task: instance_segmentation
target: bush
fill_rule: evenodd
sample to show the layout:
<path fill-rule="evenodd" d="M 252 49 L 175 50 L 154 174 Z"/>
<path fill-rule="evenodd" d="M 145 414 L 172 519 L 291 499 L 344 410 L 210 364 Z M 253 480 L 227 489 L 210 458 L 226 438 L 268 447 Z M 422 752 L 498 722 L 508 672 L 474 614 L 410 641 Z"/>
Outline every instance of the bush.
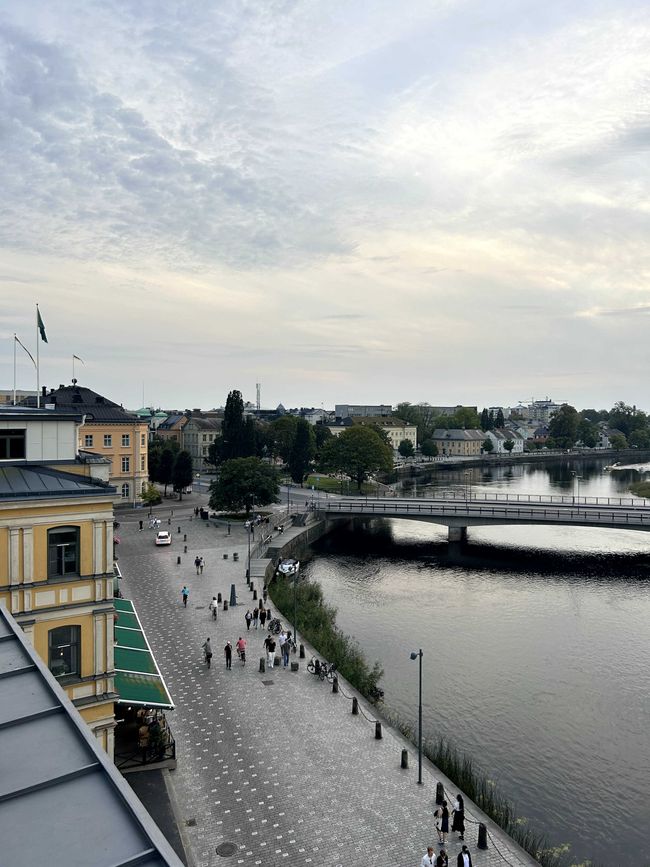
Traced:
<path fill-rule="evenodd" d="M 159 492 L 155 486 L 149 483 L 142 493 L 141 498 L 144 504 L 148 506 L 158 505 L 162 502 L 162 498 Z"/>

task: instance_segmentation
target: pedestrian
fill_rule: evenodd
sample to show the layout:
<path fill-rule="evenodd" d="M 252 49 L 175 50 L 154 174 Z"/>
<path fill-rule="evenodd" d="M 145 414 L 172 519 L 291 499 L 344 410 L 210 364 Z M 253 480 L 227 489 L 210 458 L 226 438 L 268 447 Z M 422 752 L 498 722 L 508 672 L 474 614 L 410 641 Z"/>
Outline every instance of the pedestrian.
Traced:
<path fill-rule="evenodd" d="M 213 620 L 217 621 L 217 617 L 218 603 L 217 599 L 214 595 L 209 605 L 210 612 L 211 610 Z"/>
<path fill-rule="evenodd" d="M 227 524 L 227 535 L 230 536 L 231 534 L 231 524 L 229 521 Z"/>
<path fill-rule="evenodd" d="M 143 520 L 139 520 L 139 532 L 142 532 L 143 528 Z"/>
<path fill-rule="evenodd" d="M 436 867 L 448 867 L 448 856 L 445 849 L 441 849 L 438 857 L 436 860 Z"/>
<path fill-rule="evenodd" d="M 275 651 L 276 647 L 276 643 L 272 635 L 268 635 L 267 650 L 268 665 L 270 669 L 274 669 Z"/>
<path fill-rule="evenodd" d="M 266 614 L 266 610 L 262 607 L 260 607 L 259 617 L 260 623 L 261 628 L 264 629 L 267 615 Z"/>
<path fill-rule="evenodd" d="M 200 559 L 200 574 L 203 574 L 203 571 L 205 563 L 203 556 L 201 556 Z"/>
<path fill-rule="evenodd" d="M 434 850 L 432 846 L 428 846 L 426 854 L 423 856 L 420 867 L 435 867 L 435 861 Z"/>
<path fill-rule="evenodd" d="M 459 832 L 459 841 L 463 841 L 465 829 L 464 812 L 464 801 L 462 796 L 459 792 L 456 797 L 452 813 L 452 832 Z"/>
<path fill-rule="evenodd" d="M 187 602 L 189 595 L 189 589 L 184 585 L 181 592 L 182 594 L 182 598 L 183 604 L 186 609 L 187 606 Z"/>
<path fill-rule="evenodd" d="M 253 616 L 250 610 L 251 609 L 247 609 L 245 616 L 245 620 L 247 629 L 248 632 L 250 630 L 250 626 L 253 618 Z"/>
<path fill-rule="evenodd" d="M 226 669 L 231 669 L 232 663 L 232 646 L 230 641 L 227 641 L 226 646 L 225 644 L 224 650 Z"/>
<path fill-rule="evenodd" d="M 194 510 L 194 516 L 197 517 L 198 517 L 199 513 L 199 509 L 197 505 Z"/>
<path fill-rule="evenodd" d="M 278 641 L 280 648 L 281 655 L 283 660 L 283 667 L 287 668 L 289 661 L 289 650 L 290 646 L 286 632 L 283 630 L 280 634 Z"/>
<path fill-rule="evenodd" d="M 202 646 L 204 653 L 206 663 L 208 668 L 211 666 L 212 652 L 211 642 L 209 637 L 207 637 L 206 640 Z"/>
<path fill-rule="evenodd" d="M 439 843 L 442 843 L 441 825 L 442 815 L 442 811 L 440 807 L 437 807 L 434 813 L 435 825 Z"/>
<path fill-rule="evenodd" d="M 472 867 L 472 861 L 471 856 L 468 849 L 466 845 L 463 845 L 461 851 L 457 857 L 457 867 Z"/>
<path fill-rule="evenodd" d="M 257 606 L 256 606 L 253 611 L 253 624 L 255 629 L 259 628 L 258 627 L 259 610 Z"/>
<path fill-rule="evenodd" d="M 138 745 L 140 749 L 142 762 L 146 764 L 150 738 L 149 727 L 142 718 L 142 724 L 138 730 Z"/>
<path fill-rule="evenodd" d="M 198 555 L 195 558 L 194 563 L 196 570 L 196 574 L 198 575 L 199 574 L 200 564 L 200 558 Z"/>
<path fill-rule="evenodd" d="M 449 831 L 449 811 L 447 801 L 443 799 L 441 814 L 441 827 L 442 843 L 445 844 L 447 843 L 447 835 Z"/>

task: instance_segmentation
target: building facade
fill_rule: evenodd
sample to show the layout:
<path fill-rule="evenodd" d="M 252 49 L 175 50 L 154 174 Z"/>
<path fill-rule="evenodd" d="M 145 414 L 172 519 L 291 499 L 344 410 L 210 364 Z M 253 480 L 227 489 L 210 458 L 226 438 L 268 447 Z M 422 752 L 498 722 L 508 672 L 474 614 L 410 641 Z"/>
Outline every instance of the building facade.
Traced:
<path fill-rule="evenodd" d="M 525 438 L 515 430 L 507 429 L 495 429 L 486 432 L 484 438 L 490 440 L 493 444 L 493 454 L 521 454 L 524 450 L 524 444 Z M 509 452 L 503 445 L 508 441 L 513 442 L 513 447 Z"/>
<path fill-rule="evenodd" d="M 383 417 L 390 416 L 392 412 L 392 405 L 359 405 L 337 404 L 335 407 L 335 417 L 342 419 L 347 418 L 370 417 Z"/>
<path fill-rule="evenodd" d="M 479 456 L 482 452 L 483 444 L 486 438 L 486 434 L 479 430 L 471 429 L 467 430 L 459 429 L 435 429 L 432 438 L 438 449 L 438 454 L 442 456 L 449 456 L 470 457 Z"/>
<path fill-rule="evenodd" d="M 335 422 L 326 425 L 332 434 L 337 436 L 354 425 L 362 425 L 375 427 L 381 430 L 387 437 L 392 447 L 396 452 L 402 440 L 410 440 L 414 448 L 417 449 L 417 427 L 400 419 L 393 417 L 357 417 L 353 418 L 348 416 L 344 419 L 340 419 Z"/>
<path fill-rule="evenodd" d="M 212 467 L 207 461 L 209 453 L 209 449 L 212 442 L 221 435 L 221 420 L 214 418 L 201 418 L 193 416 L 183 425 L 182 432 L 181 448 L 189 452 L 192 458 L 192 464 L 194 472 L 201 472 Z"/>
<path fill-rule="evenodd" d="M 64 689 L 110 757 L 113 753 L 114 701 L 118 698 L 114 691 L 113 520 L 114 488 L 93 476 L 95 464 L 84 460 L 78 453 L 78 439 L 84 416 L 49 409 L 0 408 L 0 598 L 25 632 L 33 646 Z"/>

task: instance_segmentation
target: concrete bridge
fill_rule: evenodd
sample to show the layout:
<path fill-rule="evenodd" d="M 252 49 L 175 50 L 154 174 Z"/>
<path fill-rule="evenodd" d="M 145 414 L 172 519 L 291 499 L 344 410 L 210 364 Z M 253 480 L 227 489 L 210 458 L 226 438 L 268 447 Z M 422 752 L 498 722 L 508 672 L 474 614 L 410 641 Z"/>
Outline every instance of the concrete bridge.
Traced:
<path fill-rule="evenodd" d="M 402 518 L 440 524 L 449 527 L 449 541 L 465 540 L 468 527 L 511 524 L 566 525 L 650 531 L 650 500 L 628 497 L 575 497 L 571 496 L 522 494 L 513 495 L 497 494 L 477 494 L 470 496 L 448 493 L 434 498 L 412 498 L 328 497 L 314 500 L 312 508 L 329 517 L 369 517 Z"/>

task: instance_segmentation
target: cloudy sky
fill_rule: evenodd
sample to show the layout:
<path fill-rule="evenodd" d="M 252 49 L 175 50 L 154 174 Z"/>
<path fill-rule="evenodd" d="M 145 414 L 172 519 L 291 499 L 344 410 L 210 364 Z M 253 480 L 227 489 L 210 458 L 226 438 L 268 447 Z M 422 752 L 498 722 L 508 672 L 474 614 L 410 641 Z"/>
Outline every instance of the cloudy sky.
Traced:
<path fill-rule="evenodd" d="M 77 370 L 79 380 L 131 408 L 145 403 L 166 407 L 219 406 L 233 387 L 253 401 L 260 380 L 263 406 L 414 401 L 507 405 L 547 395 L 580 406 L 610 406 L 618 398 L 650 409 L 648 383 L 650 304 L 650 6 L 645 2 L 582 0 L 346 0 L 5 0 L 0 9 L 0 387 L 12 387 L 13 332 L 34 351 L 34 303 L 39 302 L 50 342 L 41 351 L 41 381 L 51 386 L 70 381 L 72 352 L 86 361 Z M 33 369 L 23 353 L 18 366 L 18 387 L 33 388 Z"/>

